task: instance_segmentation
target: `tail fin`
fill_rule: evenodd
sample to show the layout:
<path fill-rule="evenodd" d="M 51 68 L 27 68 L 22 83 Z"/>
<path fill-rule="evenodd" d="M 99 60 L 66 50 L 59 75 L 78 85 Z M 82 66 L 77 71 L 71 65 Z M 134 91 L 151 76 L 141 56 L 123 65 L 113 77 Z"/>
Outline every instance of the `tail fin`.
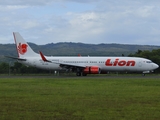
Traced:
<path fill-rule="evenodd" d="M 38 54 L 34 52 L 31 48 L 27 43 L 18 32 L 13 32 L 13 34 L 16 46 L 18 54 L 18 56 L 19 58 L 32 57 L 38 56 Z"/>

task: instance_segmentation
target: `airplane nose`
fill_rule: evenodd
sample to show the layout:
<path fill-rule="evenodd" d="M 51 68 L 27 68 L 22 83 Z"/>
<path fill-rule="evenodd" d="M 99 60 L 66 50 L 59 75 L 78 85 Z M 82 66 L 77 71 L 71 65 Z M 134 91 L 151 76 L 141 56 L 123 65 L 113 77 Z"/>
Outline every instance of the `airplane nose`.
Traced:
<path fill-rule="evenodd" d="M 155 69 L 159 68 L 159 65 L 158 65 L 154 63 L 153 68 Z"/>

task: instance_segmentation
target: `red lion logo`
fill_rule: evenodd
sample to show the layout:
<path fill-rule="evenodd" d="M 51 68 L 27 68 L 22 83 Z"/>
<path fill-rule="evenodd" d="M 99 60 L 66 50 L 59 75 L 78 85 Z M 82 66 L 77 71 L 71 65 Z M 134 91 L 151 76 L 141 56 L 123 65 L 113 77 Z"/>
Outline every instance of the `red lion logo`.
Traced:
<path fill-rule="evenodd" d="M 18 48 L 18 52 L 22 55 L 24 55 L 27 51 L 27 46 L 28 48 L 27 44 L 23 44 L 19 43 Z"/>

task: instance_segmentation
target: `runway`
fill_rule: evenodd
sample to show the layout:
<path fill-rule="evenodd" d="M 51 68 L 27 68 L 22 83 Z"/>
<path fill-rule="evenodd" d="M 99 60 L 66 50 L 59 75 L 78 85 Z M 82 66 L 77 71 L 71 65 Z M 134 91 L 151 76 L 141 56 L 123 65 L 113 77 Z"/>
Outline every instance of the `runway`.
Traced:
<path fill-rule="evenodd" d="M 147 75 L 143 76 L 140 74 L 136 75 L 138 74 L 134 75 L 94 75 L 82 76 L 66 75 L 58 75 L 60 76 L 56 75 L 0 75 L 0 79 L 3 78 L 37 78 L 42 79 L 40 78 L 47 79 L 52 79 L 50 78 L 54 79 L 63 78 L 70 79 L 68 78 L 72 79 L 76 79 L 81 78 L 85 79 L 89 78 L 96 79 L 105 79 L 110 78 L 108 79 L 113 78 L 119 79 L 123 78 L 127 79 L 126 78 L 130 79 L 134 78 L 132 79 L 136 78 L 147 79 L 151 78 L 160 79 L 160 75 L 156 74 L 157 75 L 153 74 L 155 75 Z"/>

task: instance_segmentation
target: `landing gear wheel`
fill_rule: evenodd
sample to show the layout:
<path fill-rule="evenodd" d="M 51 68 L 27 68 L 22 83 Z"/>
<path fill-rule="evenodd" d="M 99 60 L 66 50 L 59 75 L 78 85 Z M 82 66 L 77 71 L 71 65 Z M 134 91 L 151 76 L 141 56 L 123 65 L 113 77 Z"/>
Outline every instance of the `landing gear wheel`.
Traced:
<path fill-rule="evenodd" d="M 81 76 L 81 72 L 77 72 L 76 74 L 77 76 Z"/>
<path fill-rule="evenodd" d="M 87 76 L 87 74 L 83 73 L 82 72 L 82 76 Z"/>

